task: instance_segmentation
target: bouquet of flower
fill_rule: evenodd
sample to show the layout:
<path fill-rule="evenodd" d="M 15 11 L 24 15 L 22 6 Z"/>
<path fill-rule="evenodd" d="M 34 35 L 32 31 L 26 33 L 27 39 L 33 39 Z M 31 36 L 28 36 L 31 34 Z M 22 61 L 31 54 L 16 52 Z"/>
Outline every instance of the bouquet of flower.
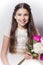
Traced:
<path fill-rule="evenodd" d="M 40 60 L 43 60 L 43 37 L 39 35 L 34 35 L 32 39 L 33 41 L 33 47 L 32 49 L 32 45 L 27 45 L 28 49 L 28 53 L 29 52 L 33 55 L 33 59 L 34 58 L 38 59 L 37 58 L 40 54 Z M 21 65 L 22 63 L 25 59 L 25 58 L 19 62 L 18 65 Z"/>
<path fill-rule="evenodd" d="M 33 49 L 31 50 L 31 52 L 34 52 L 37 53 L 38 55 L 40 55 L 40 60 L 43 60 L 43 37 L 39 35 L 36 35 L 33 37 L 33 43 L 34 43 L 33 45 Z M 35 42 L 35 43 L 34 42 Z"/>

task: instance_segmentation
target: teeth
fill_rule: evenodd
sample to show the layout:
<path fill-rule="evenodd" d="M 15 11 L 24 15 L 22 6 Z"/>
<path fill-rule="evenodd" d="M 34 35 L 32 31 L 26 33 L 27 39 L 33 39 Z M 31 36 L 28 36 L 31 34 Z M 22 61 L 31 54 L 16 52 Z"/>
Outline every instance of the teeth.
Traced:
<path fill-rule="evenodd" d="M 24 21 L 19 21 L 22 22 L 26 22 Z"/>

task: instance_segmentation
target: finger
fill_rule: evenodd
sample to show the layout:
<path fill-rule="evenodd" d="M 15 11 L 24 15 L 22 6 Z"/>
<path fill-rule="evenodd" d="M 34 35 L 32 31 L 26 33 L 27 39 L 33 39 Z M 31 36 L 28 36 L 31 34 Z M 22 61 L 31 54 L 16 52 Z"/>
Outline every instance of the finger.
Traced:
<path fill-rule="evenodd" d="M 26 52 L 26 54 L 31 55 L 31 53 L 30 52 Z"/>
<path fill-rule="evenodd" d="M 32 56 L 25 56 L 26 59 L 32 59 Z"/>

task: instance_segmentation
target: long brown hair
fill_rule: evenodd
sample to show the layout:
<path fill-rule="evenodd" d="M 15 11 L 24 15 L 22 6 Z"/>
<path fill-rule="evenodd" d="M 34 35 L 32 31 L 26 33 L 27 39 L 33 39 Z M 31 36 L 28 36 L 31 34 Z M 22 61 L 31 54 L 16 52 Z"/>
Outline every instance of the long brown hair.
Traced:
<path fill-rule="evenodd" d="M 32 45 L 33 41 L 32 43 L 32 36 L 33 38 L 34 34 L 38 34 L 37 33 L 34 23 L 32 15 L 31 10 L 29 5 L 25 3 L 21 3 L 17 5 L 16 6 L 13 13 L 12 17 L 12 21 L 10 34 L 9 44 L 10 42 L 9 50 L 11 53 L 15 51 L 14 49 L 15 47 L 16 42 L 15 44 L 16 37 L 15 36 L 15 32 L 18 26 L 15 18 L 14 17 L 18 9 L 22 8 L 27 9 L 27 10 L 29 13 L 29 20 L 27 24 L 26 25 L 28 36 L 29 39 Z M 28 43 L 29 45 L 29 40 Z"/>

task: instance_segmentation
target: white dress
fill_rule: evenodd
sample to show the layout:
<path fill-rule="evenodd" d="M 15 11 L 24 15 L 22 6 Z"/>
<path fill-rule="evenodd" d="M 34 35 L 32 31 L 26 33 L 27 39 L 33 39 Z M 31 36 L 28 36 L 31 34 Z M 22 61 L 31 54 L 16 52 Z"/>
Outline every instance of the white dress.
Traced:
<path fill-rule="evenodd" d="M 26 49 L 26 44 L 28 40 L 28 38 L 27 38 L 27 30 L 26 29 L 19 29 L 18 27 L 15 34 L 16 35 L 17 39 L 16 51 L 21 53 L 11 54 L 11 53 L 8 53 L 8 60 L 9 60 L 9 63 L 10 65 L 18 65 L 19 62 L 24 58 L 24 54 L 22 54 L 23 52 L 25 52 Z M 32 64 L 35 65 L 37 63 L 37 65 L 43 65 L 38 60 L 33 60 L 34 59 L 26 60 L 21 65 L 31 65 Z M 9 37 L 9 32 L 8 32 L 5 35 Z M 0 64 L 3 65 L 3 64 Z M 2 61 L 1 62 L 2 63 Z M 22 52 L 22 53 L 21 52 Z"/>

